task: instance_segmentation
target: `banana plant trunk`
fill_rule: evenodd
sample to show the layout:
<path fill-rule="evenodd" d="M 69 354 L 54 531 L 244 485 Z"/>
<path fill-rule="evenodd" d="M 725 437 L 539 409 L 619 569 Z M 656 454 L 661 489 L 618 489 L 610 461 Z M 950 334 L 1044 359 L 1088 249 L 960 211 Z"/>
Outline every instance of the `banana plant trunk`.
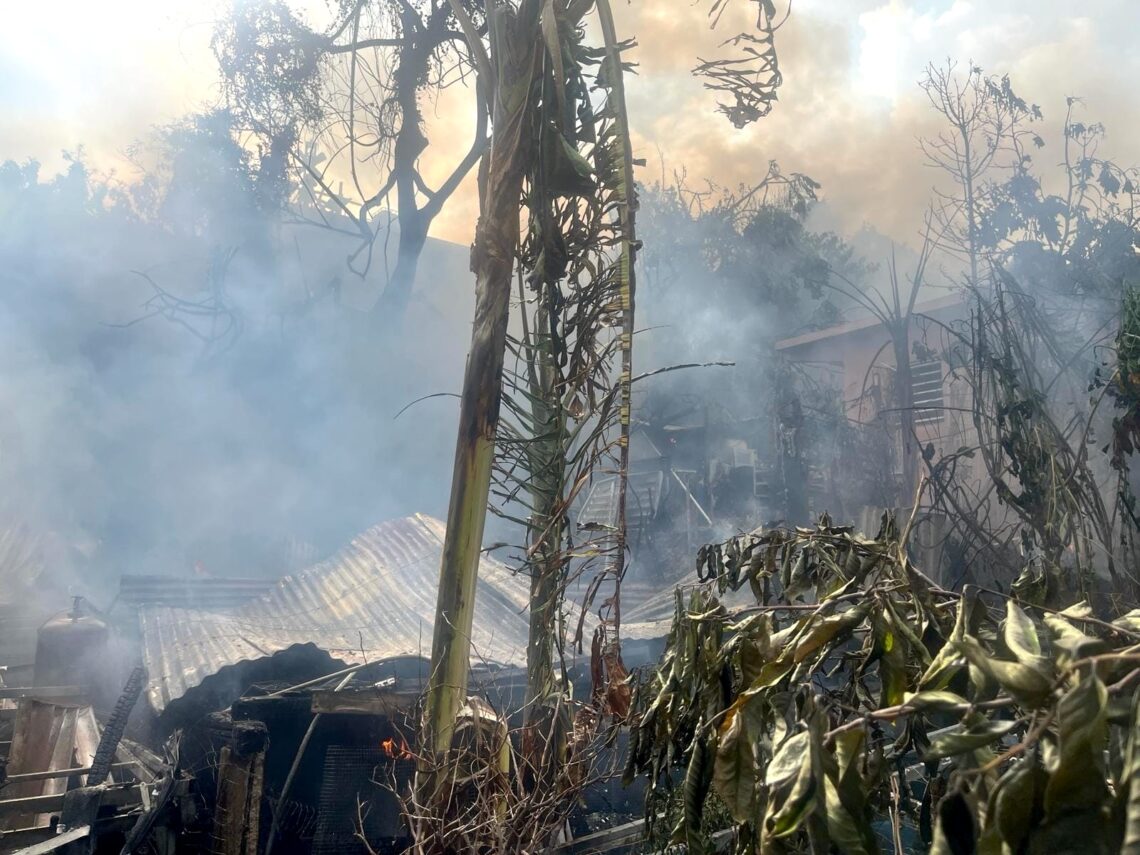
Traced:
<path fill-rule="evenodd" d="M 539 308 L 528 354 L 534 366 L 531 376 L 531 407 L 536 433 L 529 455 L 531 463 L 531 502 L 533 510 L 530 547 L 532 551 L 526 706 L 522 753 L 525 764 L 524 784 L 532 789 L 552 783 L 554 774 L 561 765 L 553 720 L 556 711 L 550 702 L 555 687 L 554 644 L 563 592 L 564 559 L 563 546 L 565 521 L 562 506 L 566 475 L 566 419 L 559 402 L 560 393 L 549 327 L 551 321 L 548 311 Z M 537 301 L 540 308 L 547 304 L 547 296 L 543 290 Z"/>
<path fill-rule="evenodd" d="M 447 775 L 442 762 L 450 748 L 457 716 L 466 698 L 476 583 L 488 503 L 494 448 L 502 395 L 502 379 L 514 259 L 519 239 L 521 185 L 531 156 L 526 140 L 531 109 L 530 92 L 538 61 L 537 16 L 526 3 L 516 15 L 507 4 L 496 7 L 492 17 L 491 62 L 495 71 L 492 140 L 481 179 L 481 214 L 472 251 L 472 269 L 476 277 L 476 303 L 471 345 L 465 370 L 451 493 L 441 564 L 426 707 L 420 796 L 436 804 Z"/>

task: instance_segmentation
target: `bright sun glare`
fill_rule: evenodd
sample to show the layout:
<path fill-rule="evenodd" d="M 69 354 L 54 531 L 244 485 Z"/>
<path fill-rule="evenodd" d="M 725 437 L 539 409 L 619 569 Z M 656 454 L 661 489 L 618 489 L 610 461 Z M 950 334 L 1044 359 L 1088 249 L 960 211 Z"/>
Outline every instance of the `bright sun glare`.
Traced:
<path fill-rule="evenodd" d="M 893 104 L 900 93 L 899 82 L 902 50 L 905 46 L 906 26 L 909 15 L 898 0 L 889 3 L 858 17 L 862 33 L 859 51 L 857 88 L 860 93 L 888 100 Z"/>

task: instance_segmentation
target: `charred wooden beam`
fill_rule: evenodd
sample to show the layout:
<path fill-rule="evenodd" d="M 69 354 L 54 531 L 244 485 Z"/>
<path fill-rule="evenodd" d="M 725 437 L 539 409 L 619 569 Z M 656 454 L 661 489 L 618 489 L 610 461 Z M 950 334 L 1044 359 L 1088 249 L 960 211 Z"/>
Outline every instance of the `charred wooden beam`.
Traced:
<path fill-rule="evenodd" d="M 93 770 L 89 778 L 92 783 L 97 783 L 106 779 L 110 772 L 115 754 L 126 727 L 128 718 L 142 691 L 146 675 L 145 669 L 140 665 L 133 669 L 124 686 L 119 699 L 104 729 L 91 764 Z"/>
<path fill-rule="evenodd" d="M 222 749 L 218 775 L 218 787 L 215 810 L 214 843 L 212 850 L 215 855 L 259 855 L 260 812 L 264 783 L 265 750 L 267 743 L 267 729 L 260 722 L 237 722 L 234 726 L 232 744 Z"/>
<path fill-rule="evenodd" d="M 420 697 L 420 692 L 398 692 L 369 689 L 355 691 L 335 692 L 331 690 L 313 691 L 311 709 L 313 713 L 338 714 L 351 714 L 389 717 L 409 713 L 414 709 Z"/>

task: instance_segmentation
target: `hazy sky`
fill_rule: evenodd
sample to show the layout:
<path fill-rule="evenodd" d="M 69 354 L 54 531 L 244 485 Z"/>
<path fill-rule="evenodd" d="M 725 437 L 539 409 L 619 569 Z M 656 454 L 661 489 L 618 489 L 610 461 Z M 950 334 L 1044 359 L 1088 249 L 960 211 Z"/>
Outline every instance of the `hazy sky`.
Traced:
<path fill-rule="evenodd" d="M 805 171 L 821 181 L 827 203 L 820 221 L 848 233 L 867 223 L 900 240 L 912 239 L 935 177 L 923 164 L 915 139 L 931 130 L 932 114 L 915 83 L 927 60 L 970 59 L 990 71 L 1011 74 L 1016 90 L 1046 111 L 1043 135 L 1049 144 L 1041 156 L 1052 163 L 1061 156 L 1058 129 L 1066 94 L 1085 97 L 1087 119 L 1105 121 L 1110 132 L 1102 153 L 1126 163 L 1140 163 L 1140 119 L 1135 92 L 1140 66 L 1134 38 L 1140 30 L 1140 4 L 1133 0 L 1087 0 L 1079 5 L 1045 0 L 798 0 L 777 39 L 785 81 L 774 114 L 741 132 L 714 113 L 714 99 L 687 73 L 697 55 L 710 56 L 719 41 L 748 26 L 755 4 L 740 0 L 715 31 L 708 30 L 707 0 L 614 0 L 622 32 L 638 39 L 639 76 L 628 86 L 638 153 L 650 159 L 643 180 L 683 166 L 694 186 L 708 178 L 729 185 L 761 178 L 773 157 L 787 170 Z M 83 145 L 97 165 L 130 176 L 122 151 L 151 128 L 218 98 L 216 77 L 209 45 L 213 23 L 226 0 L 62 0 L 47 7 L 26 2 L 6 4 L 0 38 L 0 159 L 37 157 L 49 168 L 59 168 L 59 151 Z M 432 109 L 429 130 L 439 154 L 466 137 L 470 120 L 464 93 L 454 90 Z M 469 188 L 436 224 L 438 236 L 463 241 L 470 239 L 474 209 Z M 320 15 L 323 0 L 307 0 L 313 15 Z M 428 173 L 446 168 L 441 158 Z"/>

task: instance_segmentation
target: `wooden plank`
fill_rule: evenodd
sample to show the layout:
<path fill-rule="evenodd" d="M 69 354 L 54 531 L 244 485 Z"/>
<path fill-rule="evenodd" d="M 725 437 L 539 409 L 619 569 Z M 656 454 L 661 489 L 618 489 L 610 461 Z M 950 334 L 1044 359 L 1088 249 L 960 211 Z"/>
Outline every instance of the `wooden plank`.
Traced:
<path fill-rule="evenodd" d="M 140 780 L 146 779 L 148 774 L 151 780 L 161 776 L 165 768 L 164 761 L 144 746 L 123 736 L 116 751 L 116 756 L 121 762 L 134 764 L 138 766 L 139 770 L 146 774 L 140 774 Z"/>
<path fill-rule="evenodd" d="M 249 774 L 248 763 L 239 762 L 228 745 L 221 749 L 218 773 L 218 783 L 214 816 L 214 838 L 211 852 L 215 855 L 243 855 L 243 833 Z"/>
<path fill-rule="evenodd" d="M 0 817 L 33 813 L 48 815 L 49 821 L 38 824 L 41 826 L 49 824 L 51 815 L 57 815 L 62 808 L 66 793 L 58 793 L 0 800 Z M 105 806 L 121 807 L 141 804 L 141 798 L 138 785 L 133 784 L 125 786 L 108 786 L 101 796 L 100 805 Z"/>
<path fill-rule="evenodd" d="M 52 827 L 32 827 L 6 831 L 0 831 L 0 852 L 24 852 L 28 848 L 52 840 L 56 836 Z"/>
<path fill-rule="evenodd" d="M 261 819 L 260 814 L 264 788 L 264 768 L 265 752 L 260 752 L 255 755 L 251 776 L 250 787 L 247 802 L 247 816 L 246 825 L 248 830 L 244 855 L 259 855 L 260 849 L 260 835 Z"/>
<path fill-rule="evenodd" d="M 643 842 L 644 838 L 645 824 L 644 820 L 637 820 L 633 822 L 602 830 L 556 845 L 553 851 L 559 855 L 602 855 L 616 849 L 628 847 Z M 727 851 L 735 833 L 735 829 L 727 829 L 713 833 L 711 840 L 715 852 L 719 853 Z M 652 855 L 667 855 L 663 850 Z"/>
<path fill-rule="evenodd" d="M 27 697 L 32 697 L 40 699 L 71 699 L 80 698 L 85 694 L 79 686 L 0 686 L 0 699 L 17 699 Z"/>
<path fill-rule="evenodd" d="M 312 693 L 311 709 L 313 713 L 328 714 L 352 714 L 376 716 L 389 716 L 413 710 L 420 696 L 418 693 L 377 690 L 367 690 L 352 692 L 337 692 L 330 690 L 319 690 Z"/>
<path fill-rule="evenodd" d="M 66 769 L 8 775 L 6 780 L 10 784 L 29 781 L 35 781 L 61 777 L 66 778 L 75 775 L 85 775 L 90 772 L 90 767 L 79 767 Z M 123 762 L 112 765 L 116 769 L 131 769 L 136 768 L 136 764 L 131 762 Z"/>
<path fill-rule="evenodd" d="M 22 797 L 0 800 L 0 817 L 11 816 L 21 817 L 32 814 L 57 813 L 62 806 L 64 795 L 63 793 Z M 40 824 L 47 825 L 47 821 Z"/>
<path fill-rule="evenodd" d="M 81 767 L 91 767 L 94 763 L 96 751 L 100 741 L 100 730 L 92 709 L 88 706 L 81 709 L 77 714 L 74 743 L 74 765 Z M 86 773 L 80 786 L 89 786 L 105 782 L 107 778 L 102 781 L 87 780 Z"/>
<path fill-rule="evenodd" d="M 46 855 L 72 843 L 85 839 L 90 832 L 90 826 L 83 825 L 59 834 L 52 834 L 51 827 L 44 827 L 22 830 L 5 834 L 0 841 L 7 845 L 19 845 L 21 841 L 15 836 L 33 832 L 36 837 L 46 834 L 46 838 L 34 843 L 30 838 L 25 842 L 25 847 L 15 851 L 14 855 Z"/>
<path fill-rule="evenodd" d="M 7 771 L 12 775 L 73 768 L 75 728 L 79 708 L 73 705 L 65 705 L 25 698 L 19 701 Z M 12 785 L 5 794 L 11 797 L 34 797 L 61 794 L 67 787 L 67 778 L 46 778 Z M 10 810 L 5 812 L 6 820 L 0 823 L 0 827 L 13 828 L 34 827 L 48 824 L 50 817 L 35 818 L 31 815 L 13 814 Z"/>
<path fill-rule="evenodd" d="M 594 832 L 556 846 L 555 852 L 579 855 L 586 855 L 586 853 L 604 853 L 620 847 L 634 844 L 644 840 L 645 820 L 638 820 L 633 822 Z"/>
<path fill-rule="evenodd" d="M 256 855 L 259 851 L 260 809 L 264 779 L 264 752 L 260 751 L 241 757 L 228 745 L 221 750 L 215 811 L 214 837 L 212 849 L 213 855 Z"/>

